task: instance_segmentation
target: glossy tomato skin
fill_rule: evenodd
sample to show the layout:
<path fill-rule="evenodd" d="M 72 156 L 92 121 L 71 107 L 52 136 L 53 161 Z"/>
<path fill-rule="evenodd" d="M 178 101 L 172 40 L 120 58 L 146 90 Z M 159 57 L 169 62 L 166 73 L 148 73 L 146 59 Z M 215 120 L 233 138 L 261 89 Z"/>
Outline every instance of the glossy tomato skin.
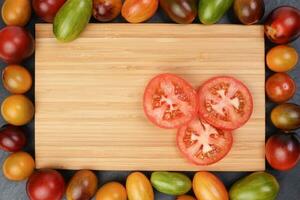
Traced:
<path fill-rule="evenodd" d="M 193 188 L 195 195 L 196 196 L 198 200 L 228 200 L 229 196 L 227 191 L 224 185 L 220 179 L 213 174 L 209 172 L 197 172 L 194 177 L 193 180 Z"/>
<path fill-rule="evenodd" d="M 262 0 L 235 0 L 234 3 L 234 10 L 235 14 L 241 23 L 248 25 L 257 23 L 263 16 L 264 14 L 265 8 L 264 1 Z"/>
<path fill-rule="evenodd" d="M 292 78 L 287 74 L 285 73 L 275 73 L 275 74 L 269 77 L 266 82 L 266 91 L 267 95 L 272 101 L 277 103 L 284 102 L 290 99 L 294 96 L 296 89 L 296 85 Z"/>
<path fill-rule="evenodd" d="M 195 198 L 189 195 L 180 195 L 182 196 L 179 196 L 175 199 L 178 200 L 197 200 Z"/>
<path fill-rule="evenodd" d="M 31 14 L 31 4 L 30 0 L 5 0 L 2 6 L 2 18 L 6 25 L 11 26 L 25 26 L 28 22 L 30 20 Z"/>
<path fill-rule="evenodd" d="M 300 109 L 299 105 L 294 104 L 290 103 L 283 103 L 285 104 L 278 105 L 272 110 L 271 115 L 271 120 L 272 122 L 275 126 L 276 127 L 282 130 L 287 131 L 296 130 L 294 129 L 300 128 Z"/>
<path fill-rule="evenodd" d="M 65 183 L 64 179 L 60 173 L 55 170 L 46 169 L 42 169 L 42 170 L 37 171 L 31 175 L 27 183 L 27 194 L 30 200 L 61 200 L 63 197 L 65 190 Z"/>
<path fill-rule="evenodd" d="M 158 8 L 159 2 L 159 0 L 125 0 L 122 7 L 121 12 L 122 15 L 128 22 L 133 23 L 140 23 L 146 21 L 152 17 L 154 15 Z"/>
<path fill-rule="evenodd" d="M 35 13 L 46 22 L 52 23 L 56 14 L 58 11 L 66 1 L 67 0 L 33 0 L 32 2 Z"/>
<path fill-rule="evenodd" d="M 274 169 L 279 170 L 288 170 L 294 168 L 297 164 L 300 158 L 300 143 L 296 136 L 295 136 L 291 134 L 281 133 L 272 136 L 269 138 L 266 144 L 266 157 L 269 163 Z"/>
<path fill-rule="evenodd" d="M 143 174 L 139 172 L 133 172 L 127 177 L 126 184 L 126 189 L 128 197 L 129 200 L 154 200 L 154 194 L 152 186 L 148 178 Z"/>
<path fill-rule="evenodd" d="M 1 28 L 0 35 L 0 59 L 7 63 L 12 64 L 16 64 L 27 58 L 33 54 L 34 50 L 34 40 L 32 36 L 28 31 L 21 27 L 13 26 L 9 26 L 2 29 Z"/>
<path fill-rule="evenodd" d="M 23 130 L 19 127 L 11 125 L 5 125 L 0 131 L 0 149 L 2 149 L 9 152 L 15 152 L 19 151 L 25 146 L 26 142 L 26 138 Z"/>
<path fill-rule="evenodd" d="M 265 33 L 268 38 L 273 42 L 279 44 L 284 44 L 292 41 L 299 37 L 300 33 L 300 12 L 297 8 L 289 6 L 281 6 L 283 7 L 279 7 L 272 11 L 270 15 L 269 15 L 265 24 Z"/>
<path fill-rule="evenodd" d="M 122 1 L 120 0 L 93 0 L 93 14 L 94 18 L 101 22 L 107 22 L 111 21 L 117 17 L 120 14 L 122 6 Z"/>
<path fill-rule="evenodd" d="M 98 191 L 96 195 L 96 200 L 127 200 L 127 195 L 125 187 L 121 184 L 117 182 L 109 182 L 102 186 Z"/>

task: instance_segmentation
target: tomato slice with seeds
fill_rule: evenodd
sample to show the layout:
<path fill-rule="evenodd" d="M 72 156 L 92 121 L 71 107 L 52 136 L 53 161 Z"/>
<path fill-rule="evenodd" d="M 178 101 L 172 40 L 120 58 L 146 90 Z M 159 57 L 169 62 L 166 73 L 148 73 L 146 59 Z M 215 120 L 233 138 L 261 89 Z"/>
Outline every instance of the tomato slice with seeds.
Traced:
<path fill-rule="evenodd" d="M 149 120 L 156 125 L 160 127 L 169 129 L 176 128 L 186 124 L 196 117 L 198 105 L 197 100 L 197 93 L 190 84 L 183 79 L 175 75 L 171 74 L 161 74 L 154 77 L 148 84 L 145 90 L 144 95 L 144 102 L 143 100 L 144 111 Z"/>
<path fill-rule="evenodd" d="M 245 124 L 249 119 L 252 113 L 253 107 L 253 102 L 251 94 L 247 87 L 240 81 L 232 77 L 221 76 L 210 79 L 203 84 L 200 88 L 198 92 L 199 104 L 199 117 L 203 119 L 210 124 L 215 127 L 222 129 L 229 130 L 233 130 L 238 128 Z"/>
<path fill-rule="evenodd" d="M 233 140 L 232 135 L 230 131 L 226 131 L 214 128 L 214 127 L 202 120 L 198 118 L 196 118 L 187 125 L 182 127 L 178 130 L 177 137 L 177 145 L 179 149 L 186 158 L 193 163 L 199 165 L 209 165 L 219 161 L 227 155 L 230 150 L 232 146 Z"/>

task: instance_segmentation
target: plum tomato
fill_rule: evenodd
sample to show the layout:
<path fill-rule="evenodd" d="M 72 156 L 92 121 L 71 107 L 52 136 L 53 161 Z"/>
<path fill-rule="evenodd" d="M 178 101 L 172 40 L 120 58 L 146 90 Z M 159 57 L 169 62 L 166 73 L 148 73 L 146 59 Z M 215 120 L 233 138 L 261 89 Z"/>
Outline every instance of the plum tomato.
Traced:
<path fill-rule="evenodd" d="M 175 199 L 178 200 L 197 200 L 195 198 L 189 195 L 180 195 L 182 196 L 179 196 Z"/>
<path fill-rule="evenodd" d="M 27 58 L 33 54 L 34 50 L 34 40 L 31 34 L 25 29 L 21 27 L 15 26 L 8 26 L 0 30 L 0 59 L 7 63 L 12 64 L 16 64 Z"/>
<path fill-rule="evenodd" d="M 2 149 L 9 152 L 15 152 L 19 151 L 25 146 L 26 142 L 26 138 L 23 130 L 19 127 L 11 125 L 5 125 L 0 131 L 0 149 Z"/>
<path fill-rule="evenodd" d="M 299 37 L 300 33 L 300 12 L 297 8 L 289 6 L 283 6 L 277 8 L 271 12 L 271 13 L 268 17 L 265 24 L 265 33 L 268 38 L 273 42 L 279 44 L 284 44 L 292 41 Z"/>
<path fill-rule="evenodd" d="M 47 169 L 43 169 L 33 173 L 30 177 L 27 183 L 26 190 L 27 190 L 27 194 L 30 200 L 61 200 L 63 197 L 65 190 L 65 183 L 64 179 L 60 173 L 55 170 Z"/>
<path fill-rule="evenodd" d="M 198 105 L 196 92 L 190 84 L 183 79 L 175 75 L 171 74 L 161 74 L 154 77 L 148 84 L 145 90 L 144 95 L 144 102 L 143 100 L 144 110 L 146 115 L 151 122 L 160 127 L 169 129 L 174 128 L 178 128 L 195 118 Z"/>
<path fill-rule="evenodd" d="M 234 10 L 235 14 L 241 23 L 248 25 L 257 23 L 263 16 L 264 14 L 265 8 L 264 1 L 262 0 L 235 0 L 234 3 Z"/>
<path fill-rule="evenodd" d="M 296 166 L 300 158 L 300 143 L 298 139 L 293 134 L 289 134 L 282 133 L 271 136 L 266 143 L 266 157 L 269 163 L 274 169 L 279 170 L 288 170 Z"/>
<path fill-rule="evenodd" d="M 9 65 L 3 70 L 2 75 L 2 79 L 3 85 L 10 93 L 17 94 L 21 94 L 25 93 L 31 88 L 32 84 L 32 79 L 31 75 L 27 69 L 19 65 Z"/>
<path fill-rule="evenodd" d="M 3 167 L 3 173 L 5 177 L 9 180 L 16 181 L 21 181 L 27 178 L 31 175 L 34 170 L 35 166 L 35 163 L 31 155 L 25 152 L 16 152 L 8 156 L 4 162 Z"/>
<path fill-rule="evenodd" d="M 122 1 L 120 0 L 93 0 L 93 15 L 95 19 L 101 22 L 106 22 L 111 21 L 117 17 L 120 13 L 122 6 Z"/>
<path fill-rule="evenodd" d="M 98 191 L 96 195 L 96 200 L 127 200 L 127 195 L 125 187 L 121 184 L 117 182 L 109 182 L 102 186 Z"/>
<path fill-rule="evenodd" d="M 197 118 L 188 124 L 179 128 L 177 135 L 177 145 L 181 153 L 191 162 L 198 165 L 209 165 L 217 162 L 226 156 L 232 147 L 233 139 L 231 132 L 214 128 L 214 127 L 202 120 Z"/>
<path fill-rule="evenodd" d="M 300 128 L 300 106 L 295 104 L 289 103 L 285 103 L 280 105 L 279 105 L 274 108 L 271 113 L 271 120 L 275 127 L 277 127 L 277 128 L 285 131 L 289 131 L 294 130 Z"/>
<path fill-rule="evenodd" d="M 2 6 L 2 18 L 5 24 L 9 26 L 24 26 L 29 22 L 31 15 L 31 1 L 29 0 L 5 0 Z"/>
<path fill-rule="evenodd" d="M 266 84 L 266 92 L 268 97 L 274 102 L 278 103 L 286 101 L 290 99 L 294 96 L 296 89 L 296 85 L 292 78 L 287 74 L 285 73 L 275 73 L 267 79 Z"/>
<path fill-rule="evenodd" d="M 45 21 L 51 23 L 54 21 L 54 18 L 59 9 L 61 8 L 66 1 L 67 0 L 33 0 L 32 3 L 33 4 L 33 8 L 36 14 Z"/>
<path fill-rule="evenodd" d="M 154 200 L 154 194 L 152 186 L 149 180 L 143 173 L 139 172 L 133 172 L 127 177 L 126 184 L 126 189 L 128 197 L 129 200 Z"/>
<path fill-rule="evenodd" d="M 222 76 L 218 76 L 210 79 L 201 85 L 198 92 L 199 104 L 199 117 L 213 126 L 217 128 L 228 130 L 233 130 L 238 128 L 245 124 L 249 119 L 252 113 L 253 107 L 253 102 L 251 94 L 247 87 L 240 81 L 232 77 Z"/>
<path fill-rule="evenodd" d="M 268 51 L 266 58 L 266 62 L 269 69 L 275 72 L 285 72 L 290 70 L 294 68 L 296 65 L 298 61 L 298 55 L 297 50 L 292 47 L 285 45 L 279 45 L 275 47 Z"/>

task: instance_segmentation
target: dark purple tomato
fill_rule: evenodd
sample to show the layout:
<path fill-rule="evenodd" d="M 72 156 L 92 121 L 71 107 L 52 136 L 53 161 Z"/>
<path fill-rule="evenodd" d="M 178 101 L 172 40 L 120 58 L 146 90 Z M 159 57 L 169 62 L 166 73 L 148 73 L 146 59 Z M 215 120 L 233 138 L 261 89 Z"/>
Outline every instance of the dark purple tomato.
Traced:
<path fill-rule="evenodd" d="M 235 0 L 234 3 L 234 10 L 235 14 L 241 23 L 248 25 L 257 23 L 263 16 L 264 14 L 265 8 L 264 1 L 262 0 Z"/>
<path fill-rule="evenodd" d="M 290 134 L 281 133 L 272 136 L 269 138 L 266 144 L 266 157 L 269 163 L 274 169 L 281 170 L 288 170 L 296 166 L 300 158 L 300 143 L 299 141 L 294 135 Z"/>
<path fill-rule="evenodd" d="M 106 22 L 111 21 L 117 17 L 120 14 L 122 6 L 122 1 L 120 0 L 93 0 L 93 14 L 94 18 L 101 22 Z"/>
<path fill-rule="evenodd" d="M 279 105 L 274 108 L 271 113 L 271 120 L 274 125 L 279 129 L 286 131 L 289 131 L 294 130 L 300 128 L 300 106 L 295 104 L 289 103 L 286 103 Z"/>
<path fill-rule="evenodd" d="M 34 40 L 31 34 L 25 29 L 21 27 L 15 26 L 8 26 L 0 30 L 0 59 L 1 59 L 5 62 L 11 64 L 17 64 L 19 63 L 33 54 L 34 50 Z"/>
<path fill-rule="evenodd" d="M 33 0 L 32 2 L 34 10 L 38 16 L 44 20 L 45 21 L 50 23 L 53 22 L 55 16 L 58 11 L 62 6 L 65 2 L 67 0 Z"/>
<path fill-rule="evenodd" d="M 23 130 L 19 127 L 11 125 L 5 125 L 0 131 L 0 148 L 6 151 L 11 152 L 15 152 L 19 151 L 25 146 L 26 142 L 25 134 L 24 134 Z"/>
<path fill-rule="evenodd" d="M 55 170 L 48 169 L 44 169 L 38 171 L 31 175 L 27 183 L 27 194 L 30 200 L 61 200 L 63 197 L 65 190 L 65 183 L 64 179 L 60 173 Z"/>
<path fill-rule="evenodd" d="M 284 44 L 296 39 L 300 34 L 300 11 L 296 8 L 288 6 L 284 6 L 277 8 L 270 13 L 272 14 L 269 15 L 265 24 L 265 33 L 268 38 L 273 42 L 279 44 Z"/>

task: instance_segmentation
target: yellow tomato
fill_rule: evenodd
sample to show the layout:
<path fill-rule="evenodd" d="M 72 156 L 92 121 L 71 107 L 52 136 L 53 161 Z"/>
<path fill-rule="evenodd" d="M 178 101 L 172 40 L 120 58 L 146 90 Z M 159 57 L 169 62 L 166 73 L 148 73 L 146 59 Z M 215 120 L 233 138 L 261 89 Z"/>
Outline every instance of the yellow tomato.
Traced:
<path fill-rule="evenodd" d="M 34 113 L 34 107 L 32 103 L 28 98 L 23 95 L 12 95 L 8 97 L 2 102 L 1 111 L 4 120 L 13 125 L 20 126 L 24 125 L 31 121 L 33 117 Z"/>
<path fill-rule="evenodd" d="M 32 157 L 28 153 L 24 152 L 16 152 L 7 157 L 3 165 L 3 173 L 6 178 L 13 181 L 20 181 L 25 179 L 29 177 L 33 172 L 35 165 L 35 163 Z"/>
<path fill-rule="evenodd" d="M 96 200 L 127 200 L 127 196 L 125 187 L 121 184 L 117 182 L 111 182 L 102 186 L 98 191 L 96 195 Z"/>
<path fill-rule="evenodd" d="M 178 196 L 176 200 L 197 200 L 195 198 L 189 195 L 181 195 L 183 196 Z"/>
<path fill-rule="evenodd" d="M 131 173 L 127 178 L 126 184 L 126 188 L 128 197 L 129 200 L 154 200 L 154 194 L 152 186 L 148 178 L 143 174 L 139 172 L 133 172 L 135 173 Z"/>
<path fill-rule="evenodd" d="M 31 14 L 31 1 L 29 0 L 5 0 L 5 1 L 2 7 L 2 16 L 4 23 L 8 25 L 21 26 L 25 26 L 28 22 L 30 20 Z"/>
<path fill-rule="evenodd" d="M 199 172 L 195 174 L 193 181 L 193 188 L 195 195 L 196 196 L 198 200 L 227 200 L 229 199 L 227 190 L 226 189 L 224 185 L 216 176 L 209 172 Z"/>

